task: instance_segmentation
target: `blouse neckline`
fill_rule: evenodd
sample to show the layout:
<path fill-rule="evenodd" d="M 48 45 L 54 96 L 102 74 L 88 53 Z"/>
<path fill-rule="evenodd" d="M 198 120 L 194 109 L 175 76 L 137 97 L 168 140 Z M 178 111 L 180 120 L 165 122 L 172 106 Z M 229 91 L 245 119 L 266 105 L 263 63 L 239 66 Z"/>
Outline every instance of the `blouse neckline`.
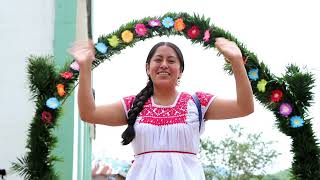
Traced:
<path fill-rule="evenodd" d="M 155 103 L 153 95 L 151 97 L 151 102 L 152 106 L 156 107 L 165 108 L 170 108 L 175 107 L 177 103 L 180 98 L 181 94 L 181 92 L 178 92 L 178 95 L 177 95 L 175 100 L 173 104 L 169 105 L 160 105 Z"/>

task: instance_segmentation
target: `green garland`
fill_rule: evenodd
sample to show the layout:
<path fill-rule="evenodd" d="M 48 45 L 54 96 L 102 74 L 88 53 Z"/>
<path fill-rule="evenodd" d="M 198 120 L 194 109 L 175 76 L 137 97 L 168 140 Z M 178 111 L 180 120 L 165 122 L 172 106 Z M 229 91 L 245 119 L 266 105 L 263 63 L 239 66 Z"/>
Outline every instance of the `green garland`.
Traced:
<path fill-rule="evenodd" d="M 96 59 L 93 63 L 92 70 L 106 60 L 110 60 L 111 56 L 118 54 L 124 49 L 128 47 L 133 47 L 135 43 L 141 41 L 158 36 L 170 36 L 174 35 L 183 36 L 192 42 L 200 44 L 206 48 L 214 48 L 215 37 L 223 37 L 235 42 L 239 47 L 244 57 L 245 67 L 247 71 L 255 97 L 269 110 L 273 112 L 276 118 L 276 124 L 280 131 L 292 138 L 291 150 L 294 154 L 292 164 L 292 179 L 317 179 L 320 175 L 320 158 L 319 147 L 312 129 L 311 118 L 308 117 L 308 108 L 312 105 L 313 95 L 311 90 L 314 86 L 315 77 L 311 73 L 301 71 L 296 65 L 289 65 L 283 77 L 278 77 L 270 73 L 268 68 L 264 63 L 259 62 L 255 54 L 246 49 L 244 45 L 228 32 L 210 23 L 210 20 L 195 14 L 191 15 L 184 13 L 168 13 L 158 17 L 149 17 L 139 20 L 135 20 L 127 24 L 122 26 L 116 31 L 98 38 L 98 42 L 95 44 L 96 50 Z M 28 132 L 27 148 L 28 150 L 24 157 L 18 158 L 18 162 L 13 163 L 13 169 L 26 179 L 57 179 L 58 177 L 53 168 L 54 162 L 60 160 L 51 154 L 55 146 L 57 141 L 56 137 L 52 134 L 52 129 L 56 127 L 58 118 L 61 114 L 62 105 L 75 86 L 75 82 L 78 78 L 79 73 L 75 62 L 67 62 L 65 67 L 61 70 L 57 71 L 53 62 L 53 57 L 35 57 L 33 56 L 29 58 L 28 72 L 30 83 L 30 89 L 32 93 L 32 98 L 36 103 L 36 112 Z M 230 64 L 226 63 L 224 69 L 232 75 Z"/>

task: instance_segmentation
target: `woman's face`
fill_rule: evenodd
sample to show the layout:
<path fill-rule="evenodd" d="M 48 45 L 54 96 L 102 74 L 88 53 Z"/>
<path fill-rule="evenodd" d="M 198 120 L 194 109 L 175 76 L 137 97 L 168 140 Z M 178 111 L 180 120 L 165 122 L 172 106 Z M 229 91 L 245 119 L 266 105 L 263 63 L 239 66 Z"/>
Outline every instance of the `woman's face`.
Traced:
<path fill-rule="evenodd" d="M 147 71 L 147 73 L 150 77 L 154 84 L 154 85 L 171 86 L 176 86 L 178 78 L 180 78 L 182 74 L 180 67 L 180 62 L 176 53 L 175 50 L 168 46 L 160 46 L 155 52 L 153 56 L 150 61 L 150 62 L 151 63 L 146 65 Z"/>

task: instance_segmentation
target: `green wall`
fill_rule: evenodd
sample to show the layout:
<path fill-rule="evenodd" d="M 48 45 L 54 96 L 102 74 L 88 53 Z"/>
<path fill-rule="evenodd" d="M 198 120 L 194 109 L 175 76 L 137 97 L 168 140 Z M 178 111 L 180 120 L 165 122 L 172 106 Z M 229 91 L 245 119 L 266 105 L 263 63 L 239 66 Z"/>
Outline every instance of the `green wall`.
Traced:
<path fill-rule="evenodd" d="M 55 131 L 58 141 L 54 154 L 63 159 L 62 161 L 55 164 L 55 171 L 58 173 L 61 180 L 72 180 L 73 171 L 77 170 L 73 168 L 73 155 L 74 151 L 73 147 L 74 143 L 74 117 L 79 115 L 74 115 L 74 93 L 72 93 L 63 106 L 63 116 L 59 120 L 58 127 Z M 70 58 L 67 53 L 67 49 L 70 48 L 71 43 L 74 42 L 76 35 L 76 22 L 77 4 L 77 0 L 55 0 L 55 19 L 54 40 L 53 44 L 55 60 L 56 64 L 61 67 L 65 64 L 66 60 Z M 78 132 L 77 136 L 78 142 L 78 153 L 77 180 L 91 180 L 91 142 L 89 133 L 90 129 L 89 125 L 79 120 L 78 123 Z"/>

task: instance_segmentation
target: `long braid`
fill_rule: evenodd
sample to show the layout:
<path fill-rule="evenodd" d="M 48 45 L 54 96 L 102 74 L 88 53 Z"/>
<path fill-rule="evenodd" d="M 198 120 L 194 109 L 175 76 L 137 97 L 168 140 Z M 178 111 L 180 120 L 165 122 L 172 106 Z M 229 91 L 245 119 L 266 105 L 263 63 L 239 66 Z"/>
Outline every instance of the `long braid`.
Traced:
<path fill-rule="evenodd" d="M 135 134 L 134 125 L 137 118 L 137 117 L 142 110 L 145 103 L 152 95 L 153 93 L 153 83 L 149 78 L 149 81 L 144 89 L 141 90 L 136 96 L 132 106 L 128 113 L 128 126 L 126 130 L 122 133 L 122 137 L 123 139 L 122 144 L 125 145 L 129 144 L 135 137 Z"/>

